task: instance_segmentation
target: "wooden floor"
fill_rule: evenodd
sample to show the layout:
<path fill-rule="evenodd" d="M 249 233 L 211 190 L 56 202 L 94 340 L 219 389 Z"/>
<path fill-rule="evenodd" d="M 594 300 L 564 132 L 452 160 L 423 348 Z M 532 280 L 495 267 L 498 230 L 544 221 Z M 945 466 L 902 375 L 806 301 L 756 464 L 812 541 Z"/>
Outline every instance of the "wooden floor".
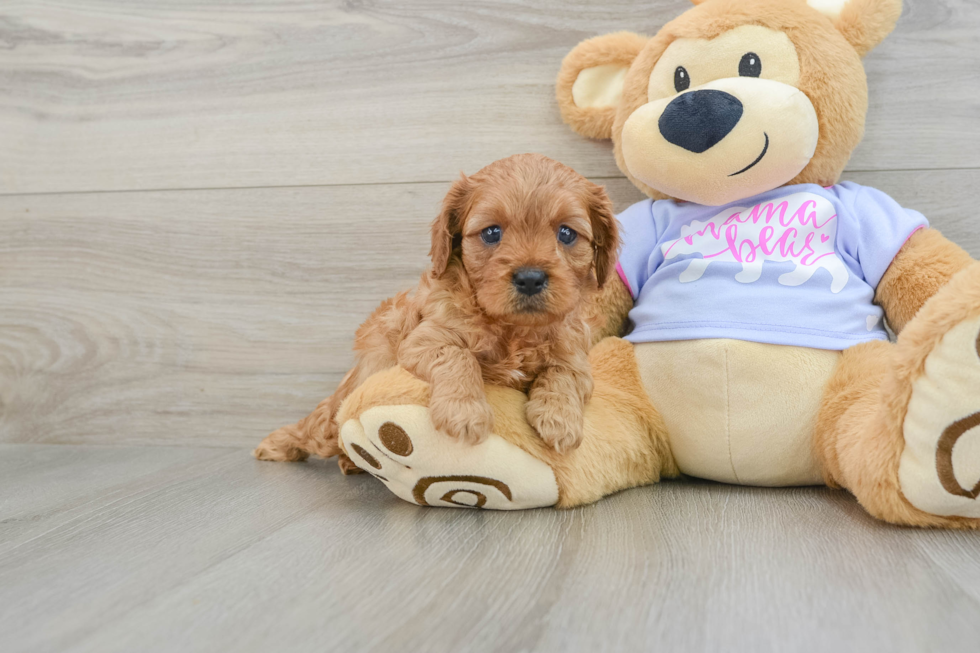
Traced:
<path fill-rule="evenodd" d="M 812 488 L 777 492 L 704 483 L 669 483 L 622 493 L 594 506 L 571 511 L 540 510 L 512 513 L 417 508 L 394 497 L 371 477 L 344 478 L 332 463 L 274 465 L 251 460 L 246 451 L 231 448 L 59 446 L 0 444 L 0 594 L 2 651 L 393 651 L 924 651 L 976 653 L 980 636 L 980 546 L 975 533 L 906 530 L 883 525 L 866 516 L 844 493 Z"/>
<path fill-rule="evenodd" d="M 303 414 L 330 391 L 348 366 L 353 329 L 381 299 L 412 284 L 426 263 L 426 226 L 453 177 L 515 152 L 542 151 L 605 184 L 620 209 L 641 197 L 616 170 L 609 145 L 578 138 L 560 122 L 552 85 L 561 57 L 583 37 L 626 28 L 648 33 L 689 6 L 685 0 L 534 0 L 311 2 L 307 0 L 37 0 L 0 3 L 0 651 L 389 651 L 813 650 L 980 651 L 980 535 L 895 529 L 874 522 L 845 494 L 823 489 L 772 491 L 682 481 L 624 493 L 582 510 L 497 514 L 415 508 L 390 496 L 373 478 L 341 478 L 332 464 L 274 465 L 253 462 L 247 452 L 266 432 Z M 872 101 L 866 135 L 843 178 L 882 188 L 980 257 L 980 5 L 974 0 L 908 0 L 897 32 L 866 59 Z"/>

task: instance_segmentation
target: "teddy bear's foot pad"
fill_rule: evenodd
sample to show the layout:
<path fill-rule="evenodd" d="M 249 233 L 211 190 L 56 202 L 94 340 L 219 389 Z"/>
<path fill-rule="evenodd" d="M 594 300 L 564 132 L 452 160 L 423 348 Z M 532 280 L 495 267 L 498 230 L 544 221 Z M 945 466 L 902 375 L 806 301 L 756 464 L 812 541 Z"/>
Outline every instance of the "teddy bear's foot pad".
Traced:
<path fill-rule="evenodd" d="M 495 434 L 476 446 L 462 443 L 436 430 L 432 424 L 427 407 L 416 405 L 374 406 L 361 414 L 359 419 L 350 419 L 341 426 L 341 438 L 351 460 L 360 468 L 382 481 L 395 495 L 408 502 L 423 506 L 461 507 L 509 510 L 554 506 L 559 499 L 556 479 L 551 467 Z"/>
<path fill-rule="evenodd" d="M 904 425 L 905 445 L 899 468 L 899 478 L 902 491 L 908 501 L 918 509 L 935 515 L 980 518 L 980 316 L 963 321 L 948 331 L 925 360 L 925 373 L 912 383 L 912 393 Z"/>

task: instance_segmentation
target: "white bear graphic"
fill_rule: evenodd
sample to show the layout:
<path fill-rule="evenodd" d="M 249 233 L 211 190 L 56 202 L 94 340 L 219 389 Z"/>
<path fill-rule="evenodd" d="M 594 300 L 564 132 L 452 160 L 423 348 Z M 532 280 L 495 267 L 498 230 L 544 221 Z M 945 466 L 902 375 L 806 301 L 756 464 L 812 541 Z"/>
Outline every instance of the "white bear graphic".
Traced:
<path fill-rule="evenodd" d="M 742 263 L 742 269 L 734 278 L 740 283 L 751 283 L 760 279 L 764 261 L 795 262 L 797 268 L 778 277 L 779 283 L 786 286 L 798 286 L 809 280 L 818 268 L 826 269 L 832 276 L 831 291 L 836 294 L 844 288 L 849 278 L 848 269 L 836 253 L 837 213 L 831 201 L 812 193 L 800 192 L 750 207 L 728 208 L 706 222 L 695 221 L 681 228 L 681 238 L 664 243 L 661 248 L 666 261 L 687 254 L 700 254 L 702 258 L 694 258 L 678 279 L 684 283 L 697 281 L 714 260 Z"/>

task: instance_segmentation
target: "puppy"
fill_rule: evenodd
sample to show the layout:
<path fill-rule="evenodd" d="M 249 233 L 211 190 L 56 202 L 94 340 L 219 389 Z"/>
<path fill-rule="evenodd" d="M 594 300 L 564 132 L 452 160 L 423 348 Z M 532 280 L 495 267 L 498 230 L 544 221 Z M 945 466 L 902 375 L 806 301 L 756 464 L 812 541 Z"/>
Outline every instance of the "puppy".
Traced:
<path fill-rule="evenodd" d="M 341 468 L 348 473 L 356 469 L 340 450 L 336 414 L 341 402 L 370 375 L 398 364 L 431 385 L 430 414 L 435 428 L 474 444 L 485 439 L 493 428 L 493 413 L 485 397 L 484 382 L 530 392 L 525 415 L 542 439 L 560 452 L 577 447 L 582 437 L 584 407 L 594 387 L 586 355 L 590 346 L 589 301 L 611 274 L 619 245 L 617 223 L 604 190 L 560 163 L 541 155 L 523 154 L 496 161 L 470 177 L 463 176 L 453 184 L 431 229 L 431 264 L 416 289 L 385 301 L 357 331 L 355 341 L 356 362 L 332 396 L 323 401 L 309 417 L 271 433 L 253 453 L 261 460 L 302 461 L 311 453 L 326 457 L 341 455 Z"/>

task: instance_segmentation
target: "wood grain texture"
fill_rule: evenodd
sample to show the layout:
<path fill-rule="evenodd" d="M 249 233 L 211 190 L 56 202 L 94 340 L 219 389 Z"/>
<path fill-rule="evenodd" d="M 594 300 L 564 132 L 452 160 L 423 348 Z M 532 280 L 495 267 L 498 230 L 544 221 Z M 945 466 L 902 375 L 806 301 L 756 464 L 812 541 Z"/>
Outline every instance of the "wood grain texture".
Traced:
<path fill-rule="evenodd" d="M 413 284 L 426 264 L 426 227 L 452 177 L 517 151 L 542 151 L 607 185 L 619 211 L 642 197 L 616 170 L 608 144 L 583 140 L 561 124 L 552 94 L 560 58 L 583 37 L 626 28 L 650 33 L 688 6 L 686 0 L 592 2 L 543 0 L 309 2 L 305 0 L 36 0 L 0 3 L 0 652 L 67 651 L 629 651 L 977 651 L 980 646 L 980 542 L 975 534 L 900 530 L 871 520 L 847 494 L 823 489 L 770 490 L 679 482 L 623 493 L 581 510 L 501 513 L 422 509 L 401 502 L 370 477 L 342 478 L 329 460 L 287 466 L 256 462 L 246 453 L 267 431 L 301 416 L 332 389 L 349 363 L 353 331 L 381 299 Z M 883 189 L 980 257 L 975 208 L 980 179 L 980 9 L 975 0 L 909 0 L 895 35 L 866 59 L 872 96 L 867 135 L 844 177 Z"/>
<path fill-rule="evenodd" d="M 8 653 L 59 651 L 427 651 L 890 651 L 975 652 L 980 630 L 976 577 L 980 540 L 972 533 L 928 532 L 888 527 L 869 518 L 847 494 L 824 489 L 769 490 L 677 481 L 615 495 L 596 506 L 568 511 L 541 510 L 513 513 L 423 509 L 401 502 L 370 477 L 345 478 L 326 462 L 287 465 L 255 462 L 244 452 L 201 449 L 0 445 L 4 476 L 0 507 L 0 649 Z M 54 475 L 76 493 L 51 488 Z"/>
<path fill-rule="evenodd" d="M 382 299 L 415 284 L 427 261 L 427 228 L 448 183 L 308 188 L 8 196 L 0 199 L 0 442 L 188 444 L 249 447 L 272 429 L 299 418 L 332 391 L 350 363 L 354 329 Z M 856 173 L 853 180 L 879 187 L 907 206 L 922 210 L 938 227 L 980 257 L 980 244 L 973 209 L 980 171 Z M 624 179 L 604 180 L 619 210 L 641 197 Z"/>
<path fill-rule="evenodd" d="M 618 176 L 608 145 L 579 138 L 560 122 L 552 87 L 561 58 L 582 38 L 624 29 L 650 33 L 689 6 L 687 0 L 589 2 L 550 0 L 403 3 L 396 0 L 312 3 L 302 0 L 243 0 L 216 3 L 197 0 L 39 0 L 0 4 L 0 193 L 446 181 L 465 169 L 520 151 L 536 151 L 556 158 L 591 176 Z M 975 81 L 980 65 L 980 9 L 972 0 L 909 0 L 896 32 L 866 59 L 872 100 L 865 141 L 852 158 L 852 170 L 980 167 L 980 91 Z"/>

